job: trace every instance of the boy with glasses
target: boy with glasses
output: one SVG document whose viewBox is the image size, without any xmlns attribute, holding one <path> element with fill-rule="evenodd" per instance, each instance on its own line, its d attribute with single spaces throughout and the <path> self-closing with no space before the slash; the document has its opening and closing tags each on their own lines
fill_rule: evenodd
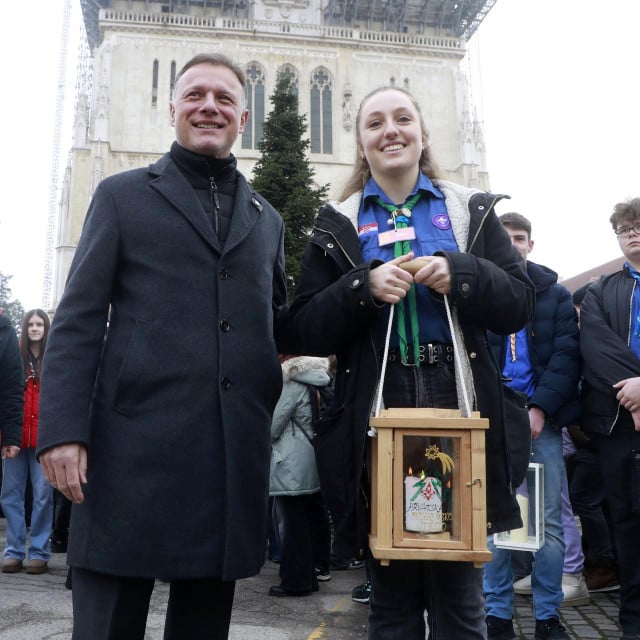
<svg viewBox="0 0 640 640">
<path fill-rule="evenodd" d="M 616 204 L 610 220 L 626 262 L 620 271 L 604 276 L 590 287 L 581 305 L 581 348 L 584 370 L 582 427 L 594 444 L 603 473 L 605 491 L 612 517 L 620 570 L 620 609 L 619 618 L 623 633 L 621 640 L 640 639 L 640 503 L 640 289 L 637 285 L 640 278 L 640 197 Z"/>
</svg>

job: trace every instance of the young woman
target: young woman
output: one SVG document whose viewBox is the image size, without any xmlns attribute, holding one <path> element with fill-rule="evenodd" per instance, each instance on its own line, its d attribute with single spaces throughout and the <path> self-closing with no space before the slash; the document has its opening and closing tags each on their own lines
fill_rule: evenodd
<svg viewBox="0 0 640 640">
<path fill-rule="evenodd" d="M 354 533 L 363 518 L 366 492 L 359 491 L 365 468 L 368 423 L 380 374 L 391 305 L 395 306 L 383 390 L 383 400 L 386 407 L 434 407 L 466 410 L 459 397 L 463 381 L 474 409 L 492 422 L 486 438 L 488 519 L 491 532 L 511 529 L 520 523 L 518 507 L 510 488 L 511 470 L 506 444 L 501 376 L 486 344 L 486 329 L 506 335 L 523 327 L 533 310 L 533 291 L 520 258 L 493 210 L 498 197 L 437 179 L 419 106 L 410 94 L 397 88 L 377 88 L 362 100 L 356 122 L 357 162 L 341 202 L 326 205 L 320 211 L 303 258 L 302 273 L 291 310 L 293 326 L 303 353 L 337 354 L 338 369 L 335 386 L 338 428 L 347 434 L 342 451 L 344 482 L 348 488 L 347 509 Z M 394 561 L 385 567 L 373 559 L 370 564 L 372 584 L 369 618 L 369 638 L 377 640 L 425 640 L 425 610 L 427 610 L 430 640 L 486 639 L 481 573 L 472 563 L 445 561 Z M 410 273 L 403 264 L 424 255 L 424 265 Z M 353 536 L 353 554 L 367 543 L 361 531 Z M 520 412 L 522 434 L 529 435 L 526 411 Z M 454 367 L 454 348 L 461 362 Z"/>
<path fill-rule="evenodd" d="M 27 312 L 22 323 L 21 348 L 25 378 L 23 434 L 20 452 L 15 458 L 5 458 L 3 462 L 3 477 L 0 501 L 6 518 L 7 535 L 2 572 L 15 573 L 21 571 L 25 556 L 27 573 L 40 574 L 47 571 L 47 564 L 50 558 L 50 537 L 53 514 L 53 489 L 45 479 L 41 466 L 35 458 L 39 408 L 40 370 L 50 325 L 48 315 L 41 308 Z M 33 490 L 33 496 L 30 526 L 30 544 L 27 555 L 27 528 L 25 516 L 25 494 L 29 477 Z"/>
</svg>

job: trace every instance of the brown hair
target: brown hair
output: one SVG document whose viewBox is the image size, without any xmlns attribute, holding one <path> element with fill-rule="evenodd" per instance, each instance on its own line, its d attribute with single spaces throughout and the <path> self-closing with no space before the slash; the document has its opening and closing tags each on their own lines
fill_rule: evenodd
<svg viewBox="0 0 640 640">
<path fill-rule="evenodd" d="M 509 212 L 499 216 L 499 219 L 502 224 L 516 230 L 522 230 L 526 232 L 530 241 L 531 239 L 532 226 L 530 221 L 524 216 L 516 212 Z"/>
<path fill-rule="evenodd" d="M 640 198 L 634 198 L 623 202 L 618 203 L 614 206 L 614 210 L 609 220 L 614 230 L 615 231 L 621 221 L 634 221 L 640 218 Z"/>
<path fill-rule="evenodd" d="M 357 149 L 355 162 L 353 171 L 339 199 L 343 201 L 354 193 L 362 190 L 372 174 L 367 161 L 359 152 L 361 146 L 360 133 L 360 128 L 362 109 L 367 100 L 379 93 L 386 91 L 396 91 L 407 96 L 416 110 L 418 115 L 422 131 L 425 138 L 425 144 L 419 159 L 419 170 L 431 179 L 439 178 L 439 171 L 432 156 L 431 148 L 428 143 L 429 136 L 420 107 L 413 95 L 406 90 L 399 87 L 383 86 L 372 91 L 364 97 L 360 104 L 355 124 Z"/>
<path fill-rule="evenodd" d="M 25 380 L 29 376 L 30 362 L 30 341 L 28 335 L 28 324 L 33 316 L 38 316 L 44 321 L 44 331 L 42 339 L 40 343 L 40 353 L 35 364 L 35 374 L 36 378 L 40 377 L 41 362 L 45 351 L 50 325 L 50 319 L 46 312 L 41 309 L 32 309 L 26 313 L 23 319 L 21 327 L 21 339 L 20 346 L 25 376 Z"/>
<path fill-rule="evenodd" d="M 215 66 L 222 66 L 226 67 L 234 73 L 240 83 L 242 90 L 242 97 L 243 101 L 241 106 L 244 108 L 247 104 L 246 91 L 246 77 L 243 69 L 224 54 L 218 53 L 200 53 L 189 59 L 179 71 L 174 80 L 174 91 L 172 99 L 175 99 L 175 92 L 179 81 L 186 71 L 192 67 L 201 64 L 209 64 Z"/>
</svg>

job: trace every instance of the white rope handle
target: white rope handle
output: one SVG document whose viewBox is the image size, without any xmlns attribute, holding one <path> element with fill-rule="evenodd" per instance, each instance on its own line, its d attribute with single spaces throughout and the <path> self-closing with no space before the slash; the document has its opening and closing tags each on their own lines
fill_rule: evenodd
<svg viewBox="0 0 640 640">
<path fill-rule="evenodd" d="M 374 413 L 374 417 L 378 417 L 381 410 L 384 381 L 386 372 L 391 331 L 393 320 L 395 305 L 390 305 L 389 319 L 386 334 L 380 380 L 378 386 L 378 393 Z M 444 299 L 449 327 L 452 338 L 455 366 L 458 371 L 462 373 L 462 366 L 461 357 L 456 342 L 448 295 L 444 293 Z M 464 375 L 460 375 L 456 377 L 461 386 L 461 390 L 467 416 L 471 416 L 471 406 L 469 396 L 469 390 L 467 389 Z M 372 437 L 376 435 L 373 429 L 368 432 Z"/>
<path fill-rule="evenodd" d="M 457 347 L 454 330 L 448 295 L 444 293 L 444 298 L 447 317 L 452 338 L 455 366 L 460 373 L 456 380 L 460 383 L 462 395 L 465 407 L 467 417 L 471 416 L 471 407 L 469 397 L 469 391 L 466 387 L 465 377 L 462 373 L 462 365 L 460 351 Z"/>
</svg>

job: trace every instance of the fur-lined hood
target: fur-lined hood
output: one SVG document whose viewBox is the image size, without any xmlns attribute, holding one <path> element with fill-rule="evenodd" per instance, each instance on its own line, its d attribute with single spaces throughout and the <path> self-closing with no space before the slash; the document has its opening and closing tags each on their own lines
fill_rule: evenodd
<svg viewBox="0 0 640 640">
<path fill-rule="evenodd" d="M 326 386 L 330 380 L 328 373 L 329 362 L 328 358 L 305 356 L 298 356 L 285 360 L 282 364 L 283 380 L 285 382 L 292 380 L 306 384 L 313 384 L 317 386 Z"/>
</svg>

